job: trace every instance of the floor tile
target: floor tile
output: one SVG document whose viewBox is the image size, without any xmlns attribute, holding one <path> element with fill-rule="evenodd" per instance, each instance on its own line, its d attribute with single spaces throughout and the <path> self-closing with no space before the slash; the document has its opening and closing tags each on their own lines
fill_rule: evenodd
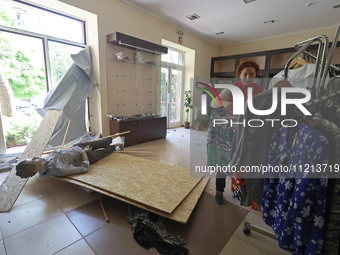
<svg viewBox="0 0 340 255">
<path fill-rule="evenodd" d="M 27 185 L 29 185 L 39 182 L 38 177 L 37 179 L 38 173 L 37 175 L 29 178 L 26 184 Z"/>
<path fill-rule="evenodd" d="M 6 252 L 5 247 L 3 242 L 0 242 L 0 255 L 6 255 Z"/>
<path fill-rule="evenodd" d="M 235 231 L 243 220 L 248 214 L 249 210 L 237 205 L 227 202 L 227 201 L 220 205 L 215 202 L 215 197 L 212 195 L 204 192 L 201 197 L 194 211 L 197 214 L 203 217 L 210 222 L 214 224 L 218 227 L 225 228 L 231 228 Z"/>
<path fill-rule="evenodd" d="M 99 200 L 94 200 L 94 201 L 67 212 L 66 215 L 81 234 L 82 236 L 86 236 L 104 226 L 107 224 L 105 217 L 100 204 Z"/>
<path fill-rule="evenodd" d="M 262 251 L 267 254 L 286 255 L 287 255 L 287 252 L 280 248 L 276 240 L 272 239 L 261 234 L 253 230 L 251 230 L 251 234 L 247 235 L 243 233 L 243 228 L 244 222 L 248 222 L 253 224 L 256 226 L 273 233 L 273 231 L 262 219 L 260 214 L 256 212 L 250 211 L 249 213 L 244 220 L 237 230 L 235 231 L 234 235 L 240 239 L 256 247 Z"/>
<path fill-rule="evenodd" d="M 54 254 L 57 255 L 95 255 L 94 251 L 91 248 L 84 239 L 82 239 L 72 244 L 64 249 Z"/>
<path fill-rule="evenodd" d="M 50 195 L 41 183 L 37 181 L 38 182 L 36 182 L 29 184 L 27 183 L 24 187 L 18 198 L 13 207 L 15 207 L 31 202 L 44 197 L 48 197 Z"/>
<path fill-rule="evenodd" d="M 189 250 L 190 254 L 201 255 L 209 254 L 214 255 L 220 252 L 231 237 L 249 211 L 227 202 L 221 206 L 216 204 L 212 195 L 204 192 L 198 202 L 187 224 L 183 225 L 172 221 L 168 221 L 164 224 L 167 228 L 169 233 L 175 235 L 180 235 L 187 243 L 187 247 Z"/>
<path fill-rule="evenodd" d="M 244 255 L 242 254 L 253 255 L 273 255 L 271 254 L 267 254 L 253 246 L 246 242 L 242 240 L 235 236 L 232 236 L 232 237 L 227 244 L 223 249 L 220 254 L 221 255 L 226 255 L 237 254 Z"/>
<path fill-rule="evenodd" d="M 210 222 L 203 217 L 196 214 L 192 214 L 188 222 L 185 226 L 179 223 L 175 222 L 170 223 L 166 222 L 165 226 L 166 226 L 169 233 L 173 235 L 179 235 L 187 242 L 186 248 L 189 250 L 189 254 L 202 255 L 218 255 L 234 232 L 231 230 L 228 234 L 228 230 L 223 231 L 214 224 Z"/>
<path fill-rule="evenodd" d="M 2 243 L 3 237 L 2 231 L 1 228 L 1 223 L 0 226 L 0 243 Z"/>
<path fill-rule="evenodd" d="M 144 250 L 137 254 L 138 255 L 158 255 L 160 254 L 155 248 L 151 248 L 148 250 L 144 249 Z"/>
<path fill-rule="evenodd" d="M 69 189 L 63 192 L 60 192 L 52 195 L 56 202 L 62 209 L 65 213 L 73 209 L 88 203 L 96 199 L 98 199 L 98 194 L 96 193 L 91 193 L 89 194 L 83 190 L 80 186 L 74 185 Z"/>
<path fill-rule="evenodd" d="M 4 239 L 7 255 L 37 254 L 53 254 L 59 251 L 65 247 L 81 239 L 81 236 L 72 224 L 64 214 L 58 216 L 28 229 L 10 237 Z"/>
<path fill-rule="evenodd" d="M 2 230 L 3 238 L 5 238 L 42 222 L 62 214 L 62 212 L 60 208 L 51 197 L 41 199 L 13 208 L 8 212 L 0 214 L 0 225 Z"/>
<path fill-rule="evenodd" d="M 85 238 L 88 243 L 97 255 L 112 255 L 114 250 L 114 254 L 135 255 L 140 253 L 144 251 L 144 248 L 138 245 L 136 241 L 134 240 L 130 225 L 126 222 L 123 224 L 115 224 L 110 221 L 110 223 L 102 228 L 89 235 Z"/>
<path fill-rule="evenodd" d="M 43 177 L 39 179 L 42 184 L 47 190 L 49 193 L 49 194 L 53 195 L 61 192 L 65 192 L 65 191 L 73 188 L 78 185 L 56 179 L 58 178 L 48 177 Z"/>
</svg>

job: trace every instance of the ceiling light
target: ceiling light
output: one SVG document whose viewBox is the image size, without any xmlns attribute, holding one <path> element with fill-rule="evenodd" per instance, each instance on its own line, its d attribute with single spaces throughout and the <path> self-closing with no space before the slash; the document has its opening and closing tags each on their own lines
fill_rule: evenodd
<svg viewBox="0 0 340 255">
<path fill-rule="evenodd" d="M 187 15 L 186 17 L 191 20 L 195 20 L 199 18 L 200 18 L 200 16 L 194 13 L 195 14 Z"/>
<path fill-rule="evenodd" d="M 223 32 L 222 30 L 221 32 L 217 32 L 216 35 L 220 35 L 225 33 Z"/>
<path fill-rule="evenodd" d="M 257 0 L 243 0 L 246 4 L 256 1 Z"/>
<path fill-rule="evenodd" d="M 334 9 L 339 8 L 340 8 L 340 4 L 338 5 L 333 6 Z"/>
<path fill-rule="evenodd" d="M 271 24 L 275 22 L 275 20 L 266 20 L 268 21 L 264 21 L 265 26 L 266 25 Z"/>
</svg>

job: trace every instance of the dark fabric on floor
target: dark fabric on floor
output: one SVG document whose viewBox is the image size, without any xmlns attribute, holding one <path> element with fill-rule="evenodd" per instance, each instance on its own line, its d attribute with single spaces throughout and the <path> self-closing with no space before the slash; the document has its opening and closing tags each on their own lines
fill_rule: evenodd
<svg viewBox="0 0 340 255">
<path fill-rule="evenodd" d="M 72 210 L 66 213 L 68 217 L 74 225 L 84 237 L 90 246 L 97 255 L 110 255 L 114 254 L 135 255 L 155 255 L 159 254 L 155 248 L 145 249 L 136 242 L 131 231 L 131 226 L 128 222 L 127 214 L 128 210 L 127 204 L 107 196 L 102 196 L 103 203 L 107 214 L 110 221 L 107 224 L 98 199 L 92 202 Z M 186 247 L 189 251 L 189 254 L 198 255 L 218 255 L 227 243 L 250 210 L 248 210 L 225 200 L 222 206 L 216 203 L 213 195 L 203 192 L 187 224 L 182 224 L 165 218 L 163 224 L 170 235 L 178 235 L 186 241 Z"/>
</svg>

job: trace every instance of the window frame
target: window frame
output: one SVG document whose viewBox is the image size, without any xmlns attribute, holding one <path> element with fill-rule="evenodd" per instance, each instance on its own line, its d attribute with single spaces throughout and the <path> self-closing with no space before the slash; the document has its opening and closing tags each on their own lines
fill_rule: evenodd
<svg viewBox="0 0 340 255">
<path fill-rule="evenodd" d="M 3 32 L 11 33 L 19 35 L 26 36 L 34 38 L 41 39 L 43 44 L 43 50 L 45 70 L 46 80 L 46 88 L 48 93 L 52 88 L 51 70 L 49 54 L 49 49 L 48 45 L 49 41 L 51 41 L 68 45 L 80 47 L 85 48 L 88 46 L 86 34 L 86 21 L 75 18 L 71 16 L 67 15 L 42 7 L 29 3 L 19 0 L 13 0 L 13 1 L 46 11 L 55 14 L 63 16 L 75 20 L 83 22 L 83 29 L 84 43 L 80 43 L 60 38 L 42 34 L 25 30 L 18 28 L 14 28 L 2 25 L 0 25 L 0 33 Z M 0 117 L 0 135 L 4 135 L 3 131 L 4 132 L 1 120 L 1 115 Z M 4 149 L 6 152 L 6 145 L 0 144 L 0 153 Z M 4 148 L 1 147 L 4 146 Z"/>
</svg>

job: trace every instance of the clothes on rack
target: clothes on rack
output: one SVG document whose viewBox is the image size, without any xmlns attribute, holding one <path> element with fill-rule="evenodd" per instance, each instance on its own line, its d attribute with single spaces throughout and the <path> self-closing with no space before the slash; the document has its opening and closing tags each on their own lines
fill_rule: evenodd
<svg viewBox="0 0 340 255">
<path fill-rule="evenodd" d="M 297 69 L 289 69 L 288 72 L 288 76 L 287 81 L 289 81 L 293 87 L 297 87 L 304 88 L 310 87 L 313 82 L 315 71 L 316 65 L 311 63 L 309 63 Z M 274 76 L 273 77 L 270 82 L 268 87 L 269 89 L 273 87 L 278 81 L 284 79 L 284 70 L 282 70 Z"/>
<path fill-rule="evenodd" d="M 267 178 L 264 182 L 262 205 L 263 220 L 272 227 L 275 233 L 280 247 L 294 254 L 322 254 L 323 246 L 327 188 L 328 179 L 326 175 L 320 178 L 308 178 L 310 173 L 297 171 L 294 175 L 283 176 L 280 178 Z M 268 160 L 268 165 L 276 166 L 280 165 L 291 166 L 303 166 L 307 165 L 312 166 L 318 164 L 329 164 L 330 151 L 328 139 L 319 131 L 304 123 L 299 123 L 297 128 L 288 127 L 284 127 L 274 134 L 270 146 L 270 150 Z"/>
<path fill-rule="evenodd" d="M 281 120 L 286 119 L 292 119 L 294 113 L 297 109 L 295 105 L 287 105 L 287 115 L 283 116 L 281 113 L 281 100 L 280 91 L 278 91 L 278 100 L 277 109 L 272 114 L 265 116 L 256 115 L 250 112 L 247 102 L 245 105 L 245 114 L 239 116 L 238 123 L 246 122 L 246 125 L 237 125 L 235 132 L 231 150 L 231 157 L 229 165 L 237 167 L 244 166 L 262 166 L 267 164 L 268 155 L 270 142 L 273 135 L 281 126 Z M 263 180 L 263 176 L 256 173 L 244 173 L 246 181 L 246 188 L 250 197 L 255 203 L 260 204 L 262 200 Z M 267 90 L 253 97 L 253 104 L 255 109 L 270 109 L 273 103 L 272 94 L 272 90 Z M 247 126 L 247 121 L 252 119 L 258 119 L 264 121 L 264 125 L 260 127 Z M 292 99 L 301 97 L 301 94 L 297 93 L 290 93 L 286 96 Z M 280 120 L 275 122 L 265 121 L 267 119 L 273 119 Z"/>
<path fill-rule="evenodd" d="M 340 178 L 333 178 L 329 179 L 327 199 L 326 206 L 325 231 L 324 244 L 324 249 L 323 254 L 326 255 L 340 254 L 340 216 L 339 218 L 340 210 Z M 340 164 L 340 127 L 331 121 L 325 118 L 321 118 L 318 122 L 327 130 L 327 132 L 332 134 L 333 138 L 334 150 L 331 146 L 331 151 L 335 152 L 334 159 L 334 164 Z"/>
</svg>

